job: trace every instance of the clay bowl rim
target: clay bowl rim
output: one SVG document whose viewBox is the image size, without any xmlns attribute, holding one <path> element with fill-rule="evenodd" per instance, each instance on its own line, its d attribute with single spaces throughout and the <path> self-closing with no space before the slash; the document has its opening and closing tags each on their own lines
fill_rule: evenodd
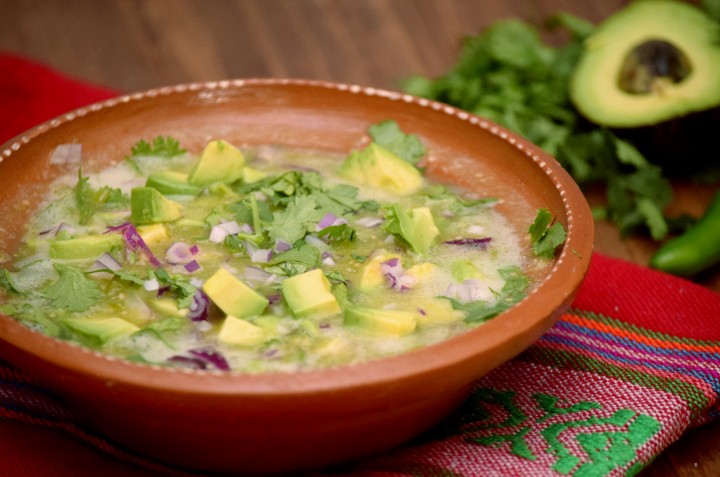
<svg viewBox="0 0 720 477">
<path fill-rule="evenodd" d="M 386 89 L 320 80 L 263 78 L 227 80 L 188 83 L 151 89 L 119 96 L 76 109 L 44 122 L 12 138 L 0 147 L 0 162 L 8 160 L 27 143 L 77 118 L 134 101 L 160 98 L 178 93 L 222 90 L 255 86 L 291 85 L 313 89 L 331 89 L 352 94 L 408 103 L 469 123 L 509 144 L 534 163 L 554 185 L 562 201 L 567 222 L 567 239 L 552 268 L 542 280 L 524 299 L 502 314 L 478 327 L 450 339 L 396 356 L 357 364 L 320 370 L 247 374 L 237 371 L 194 370 L 136 363 L 85 348 L 77 344 L 53 338 L 26 327 L 9 317 L 0 313 L 0 340 L 5 341 L 41 360 L 52 362 L 54 366 L 109 382 L 122 383 L 134 387 L 201 395 L 300 395 L 387 383 L 411 376 L 452 368 L 465 362 L 471 362 L 478 352 L 491 353 L 515 335 L 531 334 L 539 326 L 544 333 L 551 326 L 561 311 L 568 306 L 584 277 L 592 254 L 594 225 L 588 204 L 576 183 L 555 159 L 524 138 L 493 122 L 447 104 Z M 531 343 L 523 343 L 512 353 L 495 364 L 500 365 L 525 349 Z"/>
</svg>

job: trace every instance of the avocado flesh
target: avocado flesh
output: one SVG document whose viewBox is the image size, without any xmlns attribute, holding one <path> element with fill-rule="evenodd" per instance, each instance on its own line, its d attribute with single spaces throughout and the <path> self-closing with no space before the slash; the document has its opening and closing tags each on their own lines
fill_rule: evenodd
<svg viewBox="0 0 720 477">
<path fill-rule="evenodd" d="M 711 109 L 720 106 L 720 26 L 697 8 L 687 3 L 670 0 L 650 0 L 633 3 L 605 20 L 585 42 L 585 49 L 570 82 L 570 96 L 577 109 L 592 122 L 614 128 L 633 128 L 655 125 L 696 112 Z M 641 79 L 627 80 L 635 75 Z"/>
</svg>

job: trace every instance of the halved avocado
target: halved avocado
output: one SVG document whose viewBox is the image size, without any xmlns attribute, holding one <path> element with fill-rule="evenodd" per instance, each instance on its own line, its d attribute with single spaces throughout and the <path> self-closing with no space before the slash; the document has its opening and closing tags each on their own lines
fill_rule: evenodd
<svg viewBox="0 0 720 477">
<path fill-rule="evenodd" d="M 583 52 L 570 83 L 570 96 L 577 109 L 591 122 L 613 128 L 619 136 L 631 140 L 652 162 L 678 167 L 677 160 L 685 164 L 701 161 L 706 152 L 708 138 L 716 134 L 720 114 L 720 25 L 693 4 L 672 0 L 638 0 L 607 18 L 585 42 Z"/>
<path fill-rule="evenodd" d="M 693 112 L 709 109 L 720 105 L 720 26 L 696 7 L 690 4 L 673 0 L 647 0 L 635 2 L 606 19 L 585 42 L 585 49 L 571 80 L 570 87 L 571 97 L 578 110 L 594 123 L 620 128 L 652 125 Z"/>
</svg>

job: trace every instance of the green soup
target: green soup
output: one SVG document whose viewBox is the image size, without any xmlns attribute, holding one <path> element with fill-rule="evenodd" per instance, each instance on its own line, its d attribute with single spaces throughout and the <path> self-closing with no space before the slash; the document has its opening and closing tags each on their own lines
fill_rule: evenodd
<svg viewBox="0 0 720 477">
<path fill-rule="evenodd" d="M 153 144 L 139 142 L 131 157 L 106 170 L 90 174 L 77 170 L 55 182 L 28 226 L 23 247 L 12 258 L 12 267 L 0 269 L 1 311 L 49 335 L 130 360 L 156 365 L 255 372 L 307 370 L 362 362 L 402 353 L 450 338 L 485 322 L 520 300 L 532 285 L 527 269 L 536 261 L 522 237 L 496 209 L 497 198 L 475 197 L 429 181 L 416 166 L 391 148 L 375 143 L 344 156 L 272 146 L 240 148 L 224 140 L 210 141 L 204 151 L 184 152 L 171 138 L 157 138 Z"/>
</svg>

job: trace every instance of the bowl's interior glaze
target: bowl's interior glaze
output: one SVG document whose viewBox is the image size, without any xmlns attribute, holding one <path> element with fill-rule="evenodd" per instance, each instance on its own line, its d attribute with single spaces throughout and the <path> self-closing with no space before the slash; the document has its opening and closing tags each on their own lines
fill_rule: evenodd
<svg viewBox="0 0 720 477">
<path fill-rule="evenodd" d="M 179 465 L 225 471 L 264 472 L 327 464 L 382 450 L 432 426 L 465 396 L 471 382 L 523 350 L 551 326 L 561 310 L 569 304 L 586 271 L 592 251 L 593 223 L 587 203 L 572 180 L 553 159 L 525 140 L 489 122 L 450 107 L 401 94 L 354 86 L 291 80 L 241 80 L 170 87 L 115 99 L 76 111 L 39 126 L 4 145 L 0 157 L 0 208 L 5 212 L 0 223 L 0 250 L 13 251 L 23 234 L 23 226 L 49 182 L 70 170 L 49 163 L 50 154 L 58 144 L 82 143 L 84 169 L 93 170 L 123 159 L 137 139 L 171 135 L 190 151 L 199 151 L 209 139 L 223 138 L 240 145 L 279 144 L 341 153 L 363 145 L 368 125 L 392 118 L 406 131 L 419 135 L 431 153 L 428 175 L 506 200 L 500 207 L 521 232 L 525 230 L 539 207 L 547 207 L 569 231 L 566 243 L 540 284 L 524 301 L 482 327 L 432 347 L 385 360 L 339 369 L 281 375 L 273 374 L 255 376 L 169 370 L 124 362 L 42 336 L 0 314 L 0 355 L 57 389 L 101 430 L 130 448 Z"/>
</svg>

